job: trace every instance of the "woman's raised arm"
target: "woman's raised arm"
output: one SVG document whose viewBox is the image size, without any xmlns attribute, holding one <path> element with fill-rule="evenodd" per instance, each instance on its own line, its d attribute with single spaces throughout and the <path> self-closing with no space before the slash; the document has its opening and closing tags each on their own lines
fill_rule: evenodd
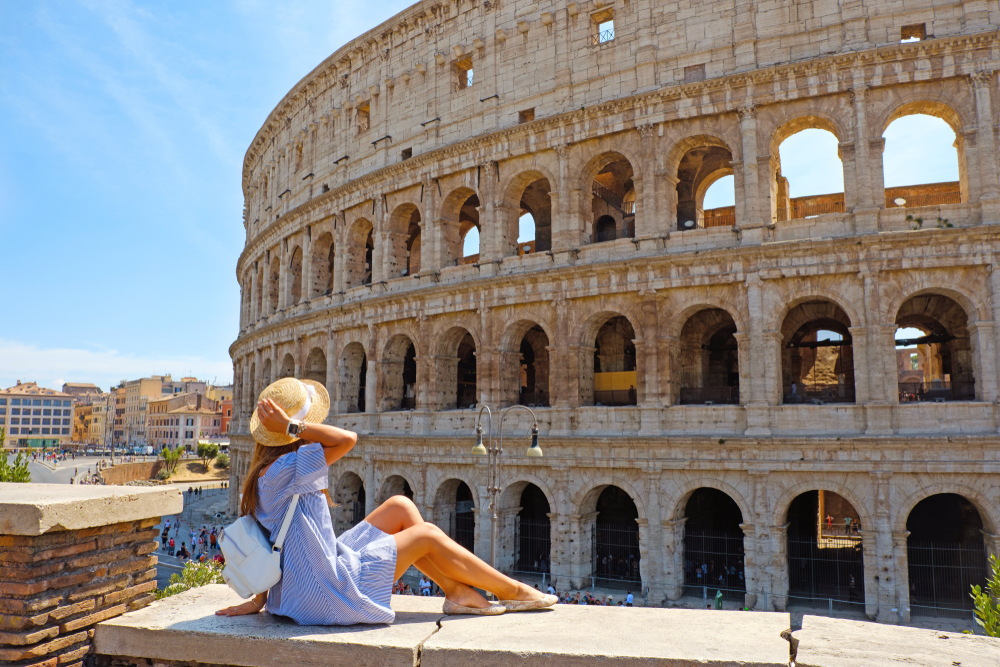
<svg viewBox="0 0 1000 667">
<path fill-rule="evenodd" d="M 323 445 L 327 465 L 332 464 L 344 456 L 353 448 L 357 441 L 357 434 L 331 425 L 307 423 L 303 422 L 298 436 L 305 442 L 314 442 Z M 286 433 L 290 419 L 281 407 L 271 399 L 266 399 L 258 404 L 257 410 L 260 421 L 270 432 Z"/>
</svg>

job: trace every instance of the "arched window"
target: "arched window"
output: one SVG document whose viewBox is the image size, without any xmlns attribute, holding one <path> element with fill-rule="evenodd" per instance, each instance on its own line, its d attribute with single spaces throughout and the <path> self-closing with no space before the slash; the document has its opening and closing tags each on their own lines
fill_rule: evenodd
<svg viewBox="0 0 1000 667">
<path fill-rule="evenodd" d="M 282 361 L 278 379 L 281 379 L 295 376 L 295 363 L 292 354 L 286 353 Z"/>
<path fill-rule="evenodd" d="M 593 178 L 591 205 L 593 217 L 591 232 L 592 242 L 610 241 L 619 238 L 633 238 L 635 234 L 635 188 L 633 180 L 633 167 L 627 159 L 615 152 L 599 158 L 605 164 Z"/>
<path fill-rule="evenodd" d="M 597 514 L 593 530 L 592 553 L 593 575 L 603 586 L 618 587 L 638 586 L 640 582 L 640 551 L 638 525 L 638 511 L 634 502 L 627 492 L 616 486 L 606 486 L 600 493 L 596 505 Z"/>
<path fill-rule="evenodd" d="M 776 221 L 810 218 L 829 213 L 844 213 L 845 207 L 843 165 L 839 155 L 839 143 L 837 138 L 830 130 L 813 127 L 796 130 L 809 120 L 798 120 L 776 136 L 778 161 L 774 183 Z M 790 136 L 787 131 L 795 131 Z"/>
<path fill-rule="evenodd" d="M 508 221 L 513 227 L 509 233 L 511 246 L 505 253 L 522 255 L 551 250 L 551 228 L 552 218 L 550 181 L 536 170 L 517 175 L 510 185 L 508 202 L 513 208 L 517 219 Z"/>
<path fill-rule="evenodd" d="M 702 204 L 703 212 L 703 224 L 705 228 L 725 226 L 731 226 L 735 224 L 735 179 L 733 174 L 721 176 L 706 188 Z"/>
<path fill-rule="evenodd" d="M 782 326 L 782 359 L 783 399 L 785 403 L 855 402 L 855 392 L 852 339 L 849 330 L 852 322 L 842 309 L 829 301 L 813 301 L 800 304 L 788 312 Z"/>
<path fill-rule="evenodd" d="M 384 359 L 381 365 L 381 408 L 382 412 L 416 409 L 416 383 L 417 379 L 415 346 L 407 335 L 399 334 L 392 338 L 385 348 Z"/>
<path fill-rule="evenodd" d="M 942 295 L 926 294 L 911 298 L 901 306 L 896 318 L 896 362 L 900 402 L 931 401 L 976 400 L 976 392 L 971 342 L 967 327 L 967 316 L 963 308 L 951 298 Z"/>
<path fill-rule="evenodd" d="M 309 294 L 310 298 L 331 294 L 333 290 L 334 276 L 335 248 L 332 234 L 326 232 L 313 242 L 311 251 L 313 276 Z"/>
<path fill-rule="evenodd" d="M 270 272 L 268 282 L 268 316 L 278 311 L 279 304 L 279 290 L 280 270 L 281 270 L 279 257 L 275 256 L 271 263 Z"/>
<path fill-rule="evenodd" d="M 635 337 L 634 329 L 628 319 L 622 316 L 613 316 L 599 330 L 595 339 L 595 349 L 593 359 L 593 405 L 616 406 L 637 405 L 636 349 L 633 341 Z"/>
<path fill-rule="evenodd" d="M 789 606 L 828 608 L 831 600 L 836 610 L 864 612 L 865 586 L 860 516 L 850 502 L 835 492 L 819 490 L 806 492 L 796 497 L 790 504 L 787 515 L 788 528 L 787 535 L 789 590 Z"/>
<path fill-rule="evenodd" d="M 449 479 L 441 485 L 435 495 L 435 523 L 459 544 L 472 553 L 475 549 L 476 510 L 474 499 L 470 488 L 464 481 L 457 479 Z"/>
<path fill-rule="evenodd" d="M 327 365 L 326 354 L 319 348 L 313 348 L 307 357 L 304 375 L 304 379 L 312 380 L 326 387 L 327 381 Z"/>
<path fill-rule="evenodd" d="M 338 534 L 346 531 L 360 523 L 365 518 L 365 491 L 363 481 L 359 476 L 351 472 L 346 472 L 337 483 L 334 498 L 336 505 L 334 509 L 334 515 L 335 529 Z"/>
<path fill-rule="evenodd" d="M 389 279 L 400 277 L 409 276 L 419 272 L 420 265 L 421 233 L 421 215 L 419 210 L 414 204 L 402 204 L 395 209 L 387 222 L 387 238 L 390 245 L 388 256 L 388 264 L 385 268 L 385 277 Z"/>
<path fill-rule="evenodd" d="M 702 597 L 706 590 L 721 590 L 726 598 L 743 601 L 746 590 L 744 552 L 743 515 L 737 503 L 724 492 L 704 487 L 693 491 L 685 506 L 684 543 L 684 585 L 686 594 Z"/>
<path fill-rule="evenodd" d="M 374 241 L 372 224 L 367 220 L 362 218 L 356 221 L 351 227 L 348 237 L 348 252 L 345 259 L 344 276 L 344 290 L 372 283 Z"/>
<path fill-rule="evenodd" d="M 955 133 L 955 127 L 961 127 L 957 117 L 951 110 L 937 103 L 918 103 L 901 108 L 884 131 L 883 172 L 886 208 L 911 208 L 968 202 L 968 180 L 965 170 L 965 155 L 964 136 Z M 920 110 L 927 110 L 936 114 L 914 113 Z M 927 216 L 937 214 L 928 210 Z M 928 218 L 924 224 L 932 224 Z"/>
<path fill-rule="evenodd" d="M 340 370 L 340 387 L 338 412 L 345 413 L 366 412 L 366 404 L 365 399 L 367 379 L 367 359 L 364 348 L 358 343 L 351 343 L 345 347 L 341 357 Z"/>
<path fill-rule="evenodd" d="M 503 518 L 502 535 L 498 550 L 498 568 L 506 572 L 537 576 L 551 572 L 551 546 L 550 505 L 543 491 L 535 485 L 527 482 L 517 482 L 507 486 L 500 500 Z"/>
<path fill-rule="evenodd" d="M 301 299 L 302 293 L 302 283 L 303 253 L 301 247 L 295 247 L 289 262 L 289 271 L 288 275 L 289 289 L 288 295 L 289 299 L 289 305 L 293 305 L 298 304 Z"/>
<path fill-rule="evenodd" d="M 730 226 L 735 224 L 735 199 L 732 205 L 725 201 L 725 185 L 718 185 L 717 192 L 721 190 L 723 198 L 718 208 L 709 213 L 705 211 L 705 198 L 710 187 L 733 173 L 731 165 L 733 158 L 731 151 L 719 140 L 708 136 L 690 140 L 692 145 L 683 155 L 678 163 L 677 174 L 677 228 L 682 231 L 715 226 Z"/>
<path fill-rule="evenodd" d="M 679 404 L 739 404 L 739 360 L 735 321 L 726 311 L 715 307 L 696 312 L 684 325 L 681 332 L 677 366 L 680 370 L 680 383 L 678 400 Z"/>
</svg>

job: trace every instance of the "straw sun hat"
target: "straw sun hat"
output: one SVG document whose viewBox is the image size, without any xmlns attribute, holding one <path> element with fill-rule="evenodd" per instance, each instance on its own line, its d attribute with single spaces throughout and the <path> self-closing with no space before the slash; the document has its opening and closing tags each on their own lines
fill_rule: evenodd
<svg viewBox="0 0 1000 667">
<path fill-rule="evenodd" d="M 291 419 L 314 424 L 322 423 L 328 415 L 330 404 L 328 392 L 322 384 L 311 380 L 299 380 L 295 378 L 283 378 L 271 384 L 261 392 L 257 402 L 270 399 L 280 406 Z M 283 433 L 268 431 L 261 422 L 256 407 L 250 420 L 250 430 L 256 442 L 264 446 L 275 447 L 291 444 L 296 438 Z"/>
</svg>

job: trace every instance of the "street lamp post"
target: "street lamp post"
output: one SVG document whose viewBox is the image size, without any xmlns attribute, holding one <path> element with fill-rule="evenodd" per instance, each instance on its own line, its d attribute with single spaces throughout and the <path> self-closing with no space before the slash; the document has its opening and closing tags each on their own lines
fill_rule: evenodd
<svg viewBox="0 0 1000 667">
<path fill-rule="evenodd" d="M 488 485 L 489 509 L 491 517 L 491 531 L 490 564 L 496 570 L 496 554 L 498 538 L 498 504 L 499 496 L 503 488 L 501 479 L 503 446 L 503 423 L 507 412 L 516 409 L 528 410 L 534 420 L 531 430 L 531 444 L 526 453 L 530 457 L 540 457 L 544 455 L 538 444 L 538 435 L 537 418 L 530 408 L 520 405 L 509 406 L 500 411 L 499 436 L 495 441 L 492 434 L 492 412 L 489 407 L 484 405 L 477 416 L 476 429 L 476 443 L 471 453 L 478 456 L 488 456 Z M 481 419 L 483 411 L 487 412 L 489 427 L 487 434 L 488 448 L 483 443 L 483 429 L 481 425 Z"/>
</svg>

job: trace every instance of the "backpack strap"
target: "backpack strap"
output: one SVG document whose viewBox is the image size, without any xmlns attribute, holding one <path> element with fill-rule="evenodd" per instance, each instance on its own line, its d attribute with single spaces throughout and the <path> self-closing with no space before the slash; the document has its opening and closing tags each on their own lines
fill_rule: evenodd
<svg viewBox="0 0 1000 667">
<path fill-rule="evenodd" d="M 284 518 L 276 540 L 272 548 L 272 552 L 280 553 L 282 549 L 283 543 L 295 512 L 299 498 L 299 494 L 294 494 Z"/>
</svg>

